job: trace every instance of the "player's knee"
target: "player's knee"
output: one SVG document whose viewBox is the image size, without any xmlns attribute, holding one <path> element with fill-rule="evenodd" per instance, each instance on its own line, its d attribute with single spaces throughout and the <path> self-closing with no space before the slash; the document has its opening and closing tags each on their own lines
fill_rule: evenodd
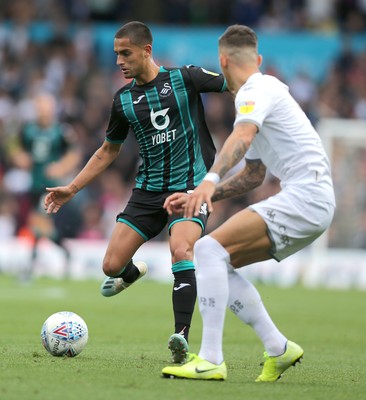
<svg viewBox="0 0 366 400">
<path fill-rule="evenodd" d="M 194 249 L 194 253 L 197 260 L 198 265 L 209 265 L 209 259 L 221 259 L 229 262 L 229 254 L 221 244 L 210 236 L 206 235 L 195 243 Z"/>
<path fill-rule="evenodd" d="M 192 260 L 193 258 L 193 250 L 190 246 L 185 243 L 181 243 L 173 249 L 172 250 L 172 263 L 176 263 L 177 262 L 187 260 Z"/>
</svg>

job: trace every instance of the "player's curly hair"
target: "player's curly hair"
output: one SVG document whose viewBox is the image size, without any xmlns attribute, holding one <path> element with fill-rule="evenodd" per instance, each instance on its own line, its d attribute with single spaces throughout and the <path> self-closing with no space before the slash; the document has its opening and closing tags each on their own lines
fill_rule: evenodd
<svg viewBox="0 0 366 400">
<path fill-rule="evenodd" d="M 115 37 L 117 39 L 125 38 L 128 37 L 132 43 L 139 46 L 143 46 L 148 44 L 152 45 L 153 39 L 152 34 L 148 26 L 141 22 L 137 21 L 133 21 L 125 24 L 116 32 Z"/>
</svg>

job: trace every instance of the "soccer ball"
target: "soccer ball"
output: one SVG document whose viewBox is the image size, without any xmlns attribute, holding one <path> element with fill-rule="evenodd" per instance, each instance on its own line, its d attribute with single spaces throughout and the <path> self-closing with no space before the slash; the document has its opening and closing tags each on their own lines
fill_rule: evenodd
<svg viewBox="0 0 366 400">
<path fill-rule="evenodd" d="M 88 329 L 84 320 L 78 315 L 72 312 L 67 311 L 63 311 L 52 314 L 44 323 L 41 332 L 41 336 L 42 344 L 49 353 L 54 356 L 63 356 L 74 357 L 81 353 L 81 352 L 86 346 L 88 339 Z"/>
</svg>

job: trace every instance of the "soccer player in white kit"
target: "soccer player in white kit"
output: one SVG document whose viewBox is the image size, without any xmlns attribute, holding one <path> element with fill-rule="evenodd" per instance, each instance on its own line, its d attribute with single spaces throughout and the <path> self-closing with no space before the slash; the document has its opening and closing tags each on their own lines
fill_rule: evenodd
<svg viewBox="0 0 366 400">
<path fill-rule="evenodd" d="M 197 264 L 197 283 L 199 307 L 203 323 L 202 341 L 199 354 L 190 354 L 187 363 L 180 366 L 167 366 L 162 370 L 163 376 L 194 379 L 223 380 L 228 376 L 222 349 L 222 341 L 226 308 L 230 309 L 245 323 L 252 327 L 262 342 L 265 348 L 263 369 L 256 382 L 273 382 L 280 378 L 283 372 L 302 358 L 303 350 L 299 345 L 287 339 L 274 324 L 267 312 L 255 287 L 245 278 L 237 273 L 236 269 L 256 262 L 273 258 L 280 261 L 311 243 L 328 228 L 334 215 L 335 201 L 329 162 L 319 136 L 302 110 L 290 94 L 287 86 L 274 77 L 262 74 L 259 69 L 263 58 L 258 54 L 256 33 L 247 26 L 233 25 L 228 28 L 219 40 L 219 55 L 221 68 L 227 81 L 228 87 L 235 97 L 236 116 L 232 133 L 225 142 L 213 166 L 201 184 L 190 195 L 174 193 L 164 202 L 169 213 L 184 209 L 185 218 L 198 215 L 202 204 L 207 203 L 209 212 L 213 212 L 212 202 L 248 192 L 263 182 L 267 169 L 280 180 L 281 189 L 279 193 L 238 212 L 215 230 L 198 241 L 194 248 Z M 226 179 L 222 180 L 227 172 L 237 164 L 244 156 L 246 161 L 243 169 Z"/>
</svg>

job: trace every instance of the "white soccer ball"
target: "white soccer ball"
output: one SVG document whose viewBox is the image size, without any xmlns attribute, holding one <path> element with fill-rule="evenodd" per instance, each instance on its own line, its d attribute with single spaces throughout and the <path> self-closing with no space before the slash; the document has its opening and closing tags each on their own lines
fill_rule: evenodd
<svg viewBox="0 0 366 400">
<path fill-rule="evenodd" d="M 52 314 L 44 323 L 41 332 L 41 336 L 42 344 L 49 353 L 54 356 L 63 356 L 74 357 L 81 353 L 81 352 L 86 346 L 88 339 L 88 329 L 84 320 L 78 315 L 72 312 L 67 311 L 63 311 Z"/>
</svg>

